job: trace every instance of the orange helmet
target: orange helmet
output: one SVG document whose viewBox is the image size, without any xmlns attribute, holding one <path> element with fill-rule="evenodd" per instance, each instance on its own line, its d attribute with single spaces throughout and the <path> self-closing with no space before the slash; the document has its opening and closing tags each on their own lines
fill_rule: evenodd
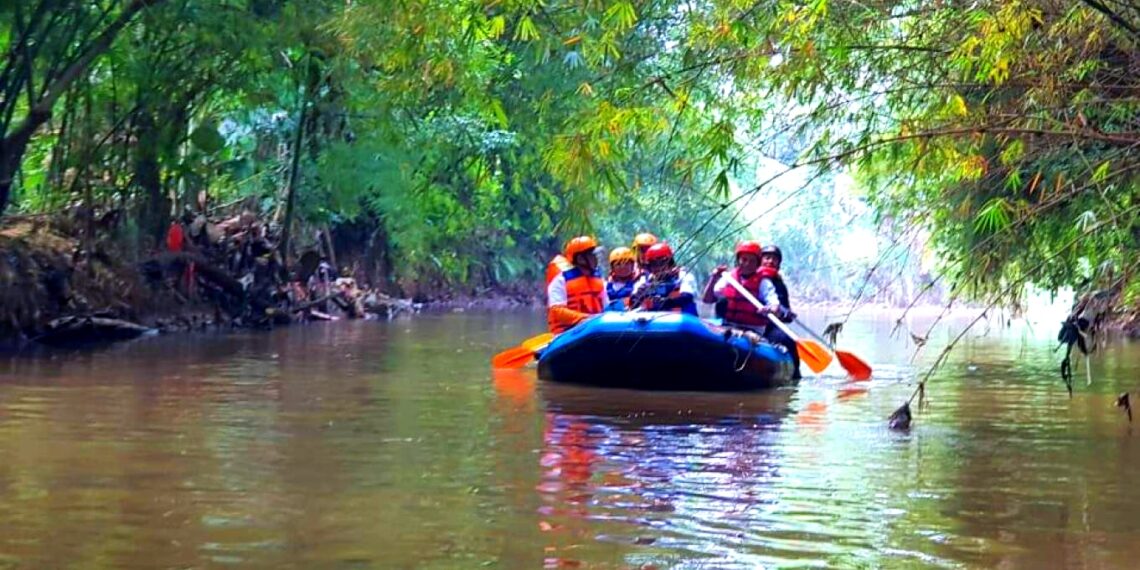
<svg viewBox="0 0 1140 570">
<path fill-rule="evenodd" d="M 737 243 L 735 250 L 735 255 L 738 256 L 742 254 L 751 254 L 759 257 L 761 253 L 761 244 L 757 241 L 751 240 L 747 240 Z"/>
<path fill-rule="evenodd" d="M 655 261 L 667 259 L 672 259 L 674 254 L 670 246 L 665 241 L 654 245 L 648 249 L 645 256 L 647 264 Z"/>
<path fill-rule="evenodd" d="M 611 265 L 622 262 L 636 262 L 636 257 L 634 253 L 630 248 L 624 247 L 618 247 L 611 251 L 609 258 L 609 262 Z"/>
<path fill-rule="evenodd" d="M 581 236 L 573 238 L 569 241 L 566 247 L 565 254 L 566 258 L 573 262 L 576 255 L 583 253 L 591 253 L 599 246 L 594 238 L 589 236 Z"/>
<path fill-rule="evenodd" d="M 634 248 L 647 247 L 652 246 L 658 243 L 658 240 L 656 236 L 648 232 L 644 232 L 636 235 L 633 241 L 632 247 Z"/>
</svg>

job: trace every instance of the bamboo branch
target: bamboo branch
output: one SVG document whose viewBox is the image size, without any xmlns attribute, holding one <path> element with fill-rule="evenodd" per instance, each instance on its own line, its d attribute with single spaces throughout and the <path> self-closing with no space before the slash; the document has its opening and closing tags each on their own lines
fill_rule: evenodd
<svg viewBox="0 0 1140 570">
<path fill-rule="evenodd" d="M 988 315 L 989 311 L 995 307 L 1010 293 L 1016 288 L 1023 287 L 1031 277 L 1040 271 L 1049 263 L 1061 255 L 1068 249 L 1107 223 L 1106 221 L 1091 225 L 1071 240 L 1058 249 L 1057 253 L 1052 254 L 1025 272 L 1021 279 L 1016 280 L 997 294 L 979 315 L 969 322 L 941 352 L 905 404 L 909 405 L 922 391 L 926 384 L 942 364 L 953 349 L 975 325 Z M 1140 206 L 1134 206 L 1128 211 L 1135 211 L 1140 210 Z"/>
<path fill-rule="evenodd" d="M 1107 7 L 1105 4 L 1097 0 L 1082 0 L 1082 2 L 1108 18 L 1112 22 L 1126 30 L 1138 39 L 1140 39 L 1140 29 L 1132 25 L 1121 16 Z"/>
<path fill-rule="evenodd" d="M 53 106 L 59 98 L 80 75 L 86 71 L 96 58 L 109 49 L 115 38 L 130 22 L 136 14 L 146 7 L 163 2 L 165 0 L 133 0 L 105 30 L 97 36 L 78 58 L 65 68 L 53 82 L 45 87 L 38 100 L 29 110 L 23 122 L 4 138 L 4 145 L 24 144 L 39 127 L 50 118 Z"/>
</svg>

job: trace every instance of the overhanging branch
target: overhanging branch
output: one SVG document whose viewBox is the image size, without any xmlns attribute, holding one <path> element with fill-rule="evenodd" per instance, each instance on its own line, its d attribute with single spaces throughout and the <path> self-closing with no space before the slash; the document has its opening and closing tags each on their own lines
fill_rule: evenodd
<svg viewBox="0 0 1140 570">
<path fill-rule="evenodd" d="M 1104 4 L 1098 0 L 1081 0 L 1086 4 L 1106 17 L 1115 24 L 1126 30 L 1138 39 L 1140 39 L 1140 29 L 1130 23 L 1121 16 L 1109 8 Z"/>
</svg>

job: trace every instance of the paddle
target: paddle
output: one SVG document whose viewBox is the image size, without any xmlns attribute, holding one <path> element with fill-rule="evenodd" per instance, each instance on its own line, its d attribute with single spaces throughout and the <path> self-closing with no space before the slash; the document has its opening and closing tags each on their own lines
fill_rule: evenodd
<svg viewBox="0 0 1140 570">
<path fill-rule="evenodd" d="M 773 314 L 768 320 L 775 325 L 795 342 L 801 359 L 813 372 L 820 373 L 832 362 L 832 356 L 824 347 L 813 341 L 801 339 Z M 758 309 L 763 309 L 764 305 L 758 300 L 734 278 L 726 272 L 722 277 L 751 303 Z"/>
<path fill-rule="evenodd" d="M 536 353 L 541 351 L 554 339 L 555 334 L 547 332 L 532 337 L 524 341 L 518 346 L 507 349 L 495 355 L 491 362 L 493 368 L 520 368 L 529 363 Z M 640 312 L 641 308 L 636 308 L 628 312 Z M 589 315 L 588 319 L 598 315 Z"/>
<path fill-rule="evenodd" d="M 518 346 L 510 348 L 500 352 L 493 357 L 491 361 L 493 368 L 517 368 L 525 366 L 534 357 L 535 353 L 544 348 L 554 337 L 553 333 L 546 332 L 535 336 L 525 340 Z"/>
<path fill-rule="evenodd" d="M 818 334 L 802 322 L 796 321 L 799 326 L 820 342 L 826 347 L 834 352 L 840 364 L 849 374 L 854 381 L 864 381 L 870 379 L 872 372 L 871 367 L 863 360 L 854 354 L 847 351 L 836 349 Z"/>
<path fill-rule="evenodd" d="M 528 348 L 535 352 L 537 352 L 541 350 L 554 339 L 555 335 L 549 332 L 547 332 L 535 336 L 521 343 L 521 346 Z"/>
</svg>

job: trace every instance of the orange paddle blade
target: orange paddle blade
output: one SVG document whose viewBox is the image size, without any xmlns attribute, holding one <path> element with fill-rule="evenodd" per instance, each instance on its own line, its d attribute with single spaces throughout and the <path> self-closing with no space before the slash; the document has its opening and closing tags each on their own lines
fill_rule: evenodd
<svg viewBox="0 0 1140 570">
<path fill-rule="evenodd" d="M 802 362 L 806 363 L 811 370 L 816 373 L 820 373 L 829 366 L 832 360 L 830 353 L 821 345 L 813 340 L 801 339 L 796 342 L 800 358 Z"/>
<path fill-rule="evenodd" d="M 541 350 L 552 341 L 555 335 L 549 332 L 547 333 L 543 333 L 526 340 L 521 343 L 521 346 L 536 352 Z"/>
<path fill-rule="evenodd" d="M 855 381 L 864 381 L 869 379 L 872 374 L 872 370 L 870 366 L 857 356 L 850 352 L 841 350 L 835 351 L 840 364 L 850 375 Z"/>
<path fill-rule="evenodd" d="M 497 354 L 493 357 L 491 362 L 493 368 L 516 368 L 524 366 L 533 358 L 536 352 L 540 351 L 548 345 L 554 338 L 554 334 L 549 332 L 540 334 L 525 340 L 518 346 L 507 349 Z"/>
<path fill-rule="evenodd" d="M 522 346 L 518 346 L 503 351 L 497 354 L 493 357 L 491 362 L 493 368 L 517 368 L 525 366 L 535 356 L 535 351 Z"/>
</svg>

